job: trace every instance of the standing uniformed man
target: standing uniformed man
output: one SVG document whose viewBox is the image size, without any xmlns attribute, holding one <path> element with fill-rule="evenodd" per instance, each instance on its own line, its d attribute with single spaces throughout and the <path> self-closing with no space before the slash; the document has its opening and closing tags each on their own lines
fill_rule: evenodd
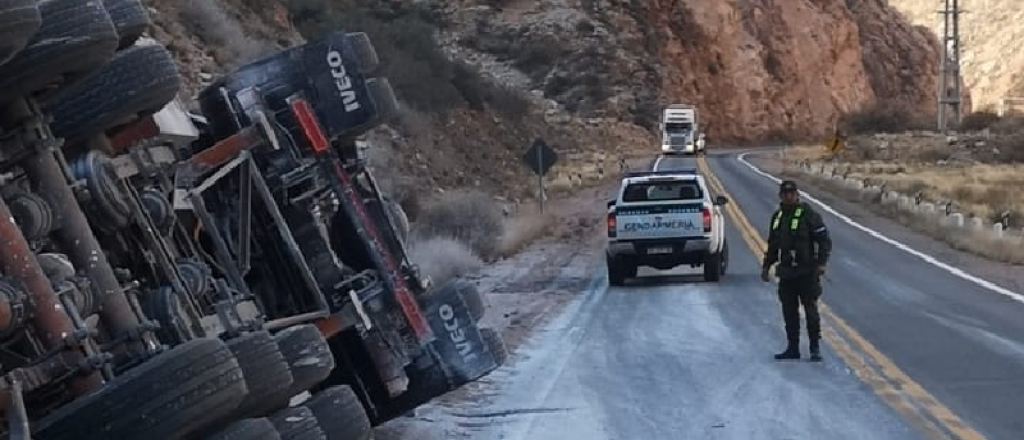
<svg viewBox="0 0 1024 440">
<path fill-rule="evenodd" d="M 809 342 L 810 356 L 811 361 L 821 361 L 819 342 L 820 338 L 820 319 L 816 303 L 822 292 L 820 278 L 828 261 L 832 245 L 828 230 L 819 214 L 808 204 L 801 202 L 796 182 L 788 180 L 781 183 L 779 192 L 780 206 L 772 217 L 768 241 L 768 248 L 763 260 L 761 277 L 764 282 L 771 281 L 769 271 L 772 265 L 779 263 L 774 274 L 779 278 L 778 295 L 782 308 L 788 345 L 784 351 L 775 355 L 776 360 L 797 359 L 801 357 L 799 344 L 800 336 L 799 307 L 803 305 Z"/>
</svg>

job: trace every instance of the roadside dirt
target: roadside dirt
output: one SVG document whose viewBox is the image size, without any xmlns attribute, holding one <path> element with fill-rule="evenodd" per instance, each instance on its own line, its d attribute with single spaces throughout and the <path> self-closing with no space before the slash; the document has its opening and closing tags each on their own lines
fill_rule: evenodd
<svg viewBox="0 0 1024 440">
<path fill-rule="evenodd" d="M 849 200 L 820 185 L 816 185 L 808 179 L 798 179 L 803 189 L 852 219 L 893 239 L 904 243 L 912 248 L 933 256 L 941 261 L 1012 290 L 1024 292 L 1024 273 L 1019 266 L 995 261 L 952 248 L 949 244 L 888 218 L 864 205 Z M 749 161 L 763 170 L 774 175 L 780 175 L 783 170 L 783 163 L 779 158 L 772 155 L 749 156 Z"/>
<path fill-rule="evenodd" d="M 608 183 L 598 187 L 585 189 L 573 194 L 549 200 L 547 205 L 555 223 L 548 234 L 512 257 L 487 266 L 477 273 L 463 278 L 473 280 L 485 295 L 488 310 L 480 325 L 501 331 L 511 355 L 508 362 L 498 371 L 417 409 L 414 416 L 396 419 L 376 429 L 376 440 L 433 439 L 466 438 L 472 423 L 455 421 L 459 406 L 478 401 L 494 393 L 495 383 L 516 363 L 515 351 L 530 335 L 534 329 L 545 324 L 586 288 L 601 271 L 600 267 L 604 234 L 605 200 L 613 191 L 614 183 Z"/>
</svg>

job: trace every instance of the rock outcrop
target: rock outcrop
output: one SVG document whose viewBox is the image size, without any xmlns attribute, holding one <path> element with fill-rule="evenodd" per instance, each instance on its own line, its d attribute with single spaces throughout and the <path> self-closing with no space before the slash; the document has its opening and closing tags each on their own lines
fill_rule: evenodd
<svg viewBox="0 0 1024 440">
<path fill-rule="evenodd" d="M 749 0 L 714 0 L 629 2 L 602 0 L 483 1 L 467 0 L 448 2 L 460 43 L 497 61 L 505 61 L 527 73 L 533 86 L 570 109 L 628 120 L 651 126 L 661 105 L 681 101 L 698 105 L 708 134 L 716 141 L 759 141 L 770 137 L 797 138 L 821 135 L 830 130 L 840 114 L 879 100 L 894 101 L 920 112 L 934 113 L 939 42 L 927 28 L 912 25 L 882 0 L 823 0 L 811 1 Z"/>
<path fill-rule="evenodd" d="M 968 11 L 960 16 L 961 50 L 961 67 L 966 85 L 970 89 L 972 102 L 977 109 L 996 109 L 1003 98 L 1024 96 L 1024 51 L 1018 50 L 1018 45 L 1024 38 L 1024 11 L 1019 0 L 987 0 L 983 2 L 973 1 L 960 1 L 960 7 Z M 931 28 L 939 36 L 942 31 L 942 18 L 936 13 L 945 3 L 932 0 L 889 0 L 892 6 L 906 14 L 913 23 Z M 1015 110 L 1024 110 L 1018 101 Z"/>
</svg>

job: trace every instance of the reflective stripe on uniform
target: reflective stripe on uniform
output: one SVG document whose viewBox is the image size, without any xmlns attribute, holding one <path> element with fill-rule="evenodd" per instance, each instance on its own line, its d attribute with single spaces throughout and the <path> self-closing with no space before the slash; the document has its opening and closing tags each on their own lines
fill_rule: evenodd
<svg viewBox="0 0 1024 440">
<path fill-rule="evenodd" d="M 798 229 L 799 221 L 803 211 L 802 207 L 797 207 L 791 220 L 790 229 L 794 231 Z"/>
<path fill-rule="evenodd" d="M 794 231 L 798 229 L 799 225 L 799 221 L 802 215 L 803 211 L 802 207 L 797 207 L 794 212 L 793 216 L 790 223 L 790 229 Z M 772 223 L 772 230 L 778 229 L 781 219 L 782 215 L 782 211 L 780 210 L 776 212 L 776 213 Z"/>
</svg>

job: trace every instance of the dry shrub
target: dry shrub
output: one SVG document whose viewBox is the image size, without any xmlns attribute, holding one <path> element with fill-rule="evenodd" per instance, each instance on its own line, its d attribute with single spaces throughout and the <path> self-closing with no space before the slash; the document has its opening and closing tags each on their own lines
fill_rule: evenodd
<svg viewBox="0 0 1024 440">
<path fill-rule="evenodd" d="M 445 112 L 465 106 L 480 110 L 488 108 L 508 118 L 519 117 L 530 109 L 531 104 L 527 97 L 517 91 L 508 89 L 482 73 L 476 66 L 454 61 L 447 54 L 435 35 L 438 28 L 444 24 L 431 8 L 420 2 L 365 2 L 359 5 L 345 5 L 328 0 L 286 0 L 283 4 L 288 8 L 299 31 L 308 40 L 313 40 L 338 28 L 368 33 L 379 55 L 381 64 L 379 75 L 387 77 L 400 98 L 411 107 L 427 113 Z"/>
<path fill-rule="evenodd" d="M 242 26 L 238 18 L 231 16 L 217 0 L 182 0 L 179 9 L 179 21 L 191 32 L 203 41 L 212 52 L 217 60 L 232 67 L 236 67 L 275 52 L 278 48 L 273 43 L 260 39 L 248 34 Z"/>
<path fill-rule="evenodd" d="M 440 284 L 480 268 L 484 264 L 468 245 L 455 239 L 443 237 L 424 237 L 413 234 L 407 244 L 407 250 L 410 261 L 419 266 L 422 274 L 429 276 L 434 284 Z"/>
<path fill-rule="evenodd" d="M 1011 116 L 1003 117 L 989 125 L 989 129 L 993 132 L 999 134 L 1016 134 L 1024 132 L 1024 116 L 1013 115 Z"/>
<path fill-rule="evenodd" d="M 1000 116 L 994 112 L 988 111 L 978 111 L 963 116 L 957 127 L 959 131 L 972 132 L 985 130 L 994 124 L 1000 121 Z"/>
<path fill-rule="evenodd" d="M 901 209 L 894 203 L 879 203 L 878 196 L 865 196 L 864 192 L 846 187 L 836 181 L 804 172 L 794 168 L 788 168 L 783 172 L 787 177 L 800 179 L 814 187 L 822 189 L 848 201 L 856 202 L 873 212 L 894 220 L 911 229 L 946 243 L 955 249 L 998 261 L 1014 264 L 1024 264 L 1024 238 L 999 238 L 989 232 L 966 227 L 955 227 L 945 224 L 941 216 L 914 213 Z"/>
<path fill-rule="evenodd" d="M 504 224 L 504 217 L 498 203 L 486 193 L 472 190 L 457 190 L 445 193 L 422 208 L 413 227 L 417 234 L 424 237 L 441 237 L 457 240 L 468 245 L 476 254 L 488 261 L 500 254 Z"/>
<path fill-rule="evenodd" d="M 507 257 L 516 254 L 533 241 L 545 235 L 553 224 L 553 217 L 548 214 L 541 214 L 535 208 L 522 211 L 505 222 L 500 247 L 500 256 Z"/>
<path fill-rule="evenodd" d="M 931 118 L 924 116 L 900 102 L 881 102 L 863 109 L 845 114 L 841 119 L 840 124 L 844 132 L 848 135 L 882 133 L 900 133 L 908 131 L 934 129 L 934 123 Z"/>
<path fill-rule="evenodd" d="M 852 177 L 873 179 L 886 183 L 891 190 L 911 194 L 921 191 L 927 200 L 942 202 L 951 200 L 959 207 L 960 211 L 989 219 L 997 219 L 999 215 L 1005 211 L 1011 211 L 1010 222 L 1011 226 L 1024 226 L 1024 216 L 1013 214 L 1019 212 L 1024 212 L 1024 196 L 1017 189 L 1024 185 L 1024 175 L 1019 165 L 994 165 L 978 164 L 955 166 L 911 165 L 872 163 L 853 165 Z"/>
</svg>

